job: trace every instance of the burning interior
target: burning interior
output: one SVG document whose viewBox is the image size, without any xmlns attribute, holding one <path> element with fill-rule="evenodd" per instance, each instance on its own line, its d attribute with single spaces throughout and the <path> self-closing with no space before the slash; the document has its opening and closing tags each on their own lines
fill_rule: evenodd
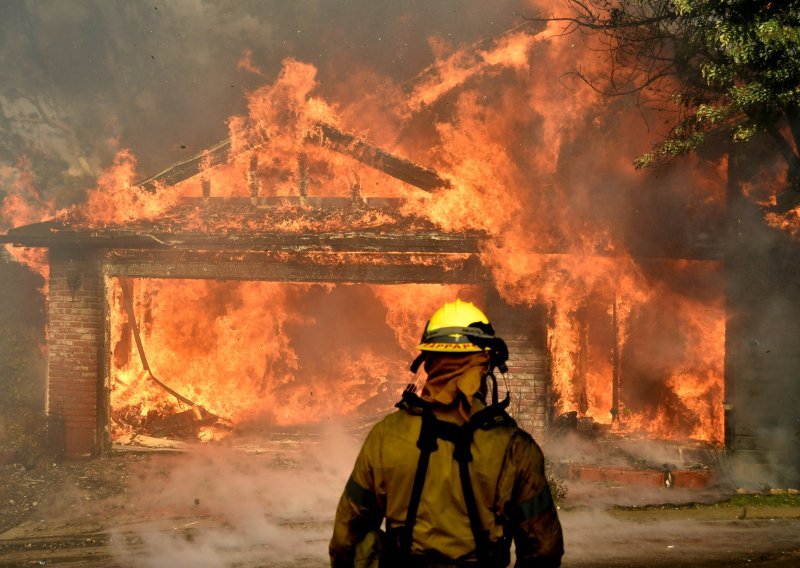
<svg viewBox="0 0 800 568">
<path fill-rule="evenodd" d="M 414 349 L 419 319 L 449 297 L 482 300 L 479 287 L 430 284 L 391 285 L 194 280 L 138 279 L 111 278 L 108 282 L 111 354 L 109 367 L 111 440 L 131 439 L 134 434 L 197 436 L 200 440 L 217 439 L 233 430 L 244 431 L 248 425 L 301 426 L 338 420 L 370 421 L 392 408 L 404 386 L 410 382 L 407 360 Z M 150 368 L 174 389 L 190 400 L 181 401 L 149 377 L 137 352 L 137 333 Z M 170 417 L 196 406 L 203 409 L 188 420 L 176 421 Z"/>
</svg>

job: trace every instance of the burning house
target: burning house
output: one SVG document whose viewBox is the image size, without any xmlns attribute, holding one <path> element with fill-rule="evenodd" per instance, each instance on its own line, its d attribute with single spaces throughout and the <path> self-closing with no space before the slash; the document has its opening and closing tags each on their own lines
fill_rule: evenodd
<svg viewBox="0 0 800 568">
<path fill-rule="evenodd" d="M 179 164 L 138 185 L 147 191 L 199 175 L 202 195 L 182 197 L 154 219 L 98 226 L 77 217 L 14 228 L 3 240 L 24 247 L 41 247 L 49 249 L 48 411 L 61 433 L 66 454 L 75 457 L 109 450 L 113 438 L 137 426 L 156 435 L 164 417 L 191 408 L 197 424 L 231 423 L 266 415 L 278 424 L 298 424 L 352 413 L 380 395 L 371 409 L 374 413 L 391 408 L 395 396 L 409 380 L 401 349 L 392 344 L 387 354 L 377 327 L 342 354 L 341 341 L 325 335 L 348 334 L 347 327 L 370 328 L 359 312 L 386 317 L 369 304 L 406 302 L 387 317 L 407 317 L 408 304 L 417 308 L 402 335 L 391 340 L 408 343 L 419 324 L 417 310 L 428 310 L 443 298 L 461 294 L 492 306 L 515 351 L 513 360 L 515 390 L 524 394 L 518 409 L 520 419 L 531 429 L 543 430 L 548 412 L 542 310 L 513 310 L 499 299 L 477 257 L 483 233 L 442 231 L 428 221 L 401 212 L 398 199 L 362 197 L 356 186 L 348 198 L 308 196 L 308 157 L 298 157 L 298 191 L 296 196 L 263 196 L 256 150 L 246 147 L 248 197 L 214 197 L 212 181 L 198 172 L 201 159 Z M 321 144 L 426 191 L 447 184 L 436 173 L 390 154 L 326 125 Z M 313 353 L 317 362 L 299 361 L 291 330 L 308 334 L 310 323 L 326 326 Z M 335 322 L 315 322 L 303 304 L 336 301 L 343 302 Z M 189 351 L 165 354 L 176 341 Z M 227 330 L 215 329 L 215 318 L 223 316 Z M 233 160 L 225 145 L 216 159 Z M 208 368 L 209 357 L 217 357 L 216 368 Z M 301 387 L 292 384 L 305 374 Z"/>
<path fill-rule="evenodd" d="M 401 198 L 364 197 L 356 182 L 347 197 L 308 195 L 315 160 L 303 152 L 294 159 L 296 195 L 262 195 L 272 172 L 260 165 L 259 151 L 270 139 L 267 135 L 233 149 L 226 143 L 137 184 L 145 197 L 178 184 L 200 192 L 171 199 L 156 217 L 97 223 L 78 215 L 12 229 L 2 240 L 18 246 L 49 249 L 48 409 L 69 457 L 107 452 L 114 441 L 131 440 L 131 434 L 175 434 L 183 427 L 201 439 L 214 439 L 236 425 L 265 419 L 282 427 L 355 416 L 364 420 L 390 409 L 398 393 L 409 380 L 405 365 L 424 316 L 443 300 L 459 295 L 486 306 L 511 349 L 510 376 L 505 386 L 515 395 L 514 414 L 527 429 L 543 434 L 560 412 L 572 409 L 591 424 L 604 423 L 617 430 L 647 431 L 646 416 L 632 413 L 637 385 L 622 382 L 620 301 L 598 294 L 584 301 L 574 314 L 579 347 L 576 357 L 562 363 L 552 336 L 558 325 L 542 306 L 513 306 L 502 300 L 489 270 L 481 263 L 480 252 L 491 238 L 483 231 L 446 231 L 420 216 L 403 212 Z M 435 172 L 377 148 L 330 125 L 317 123 L 305 142 L 324 152 L 334 152 L 424 191 L 448 191 L 447 182 Z M 721 431 L 720 399 L 697 402 L 696 415 L 650 424 L 651 435 L 669 438 L 692 437 L 718 443 Z M 247 196 L 215 196 L 214 167 L 233 168 L 242 166 Z M 308 305 L 340 304 L 323 322 Z"/>
<path fill-rule="evenodd" d="M 350 132 L 326 101 L 314 96 L 315 69 L 288 59 L 275 83 L 249 94 L 249 116 L 230 119 L 230 138 L 150 178 L 136 181 L 132 157 L 123 151 L 84 204 L 39 223 L 20 223 L 0 239 L 20 249 L 48 250 L 47 411 L 68 456 L 97 455 L 138 435 L 186 435 L 207 441 L 263 424 L 290 428 L 337 418 L 368 422 L 390 409 L 410 377 L 407 368 L 425 319 L 441 302 L 460 296 L 484 307 L 512 351 L 507 382 L 515 418 L 542 438 L 563 427 L 656 440 L 682 440 L 764 461 L 762 425 L 743 412 L 761 377 L 754 366 L 737 361 L 743 327 L 726 327 L 736 306 L 726 302 L 729 252 L 720 244 L 725 222 L 705 214 L 725 200 L 719 163 L 706 171 L 675 174 L 682 200 L 695 198 L 685 187 L 712 186 L 695 213 L 675 220 L 632 190 L 620 198 L 609 188 L 602 194 L 570 165 L 604 120 L 533 80 L 527 71 L 538 30 L 515 29 L 467 54 L 459 52 L 421 75 L 393 115 L 415 135 L 386 149 Z M 408 118 L 439 105 L 446 107 L 426 131 Z M 591 174 L 609 180 L 614 159 L 599 151 Z M 568 136 L 554 124 L 569 120 L 579 126 Z M 438 140 L 430 155 L 418 148 L 428 139 Z M 574 155 L 558 152 L 570 135 Z M 349 124 L 369 121 L 350 109 Z"/>
</svg>

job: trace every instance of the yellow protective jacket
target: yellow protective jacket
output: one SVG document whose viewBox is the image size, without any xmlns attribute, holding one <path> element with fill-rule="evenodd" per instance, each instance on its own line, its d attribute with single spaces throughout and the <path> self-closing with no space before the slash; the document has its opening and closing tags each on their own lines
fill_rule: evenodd
<svg viewBox="0 0 800 568">
<path fill-rule="evenodd" d="M 558 567 L 563 553 L 562 531 L 544 472 L 544 462 L 542 452 L 531 436 L 516 426 L 503 412 L 504 419 L 496 419 L 493 427 L 475 429 L 470 447 L 469 473 L 482 529 L 488 533 L 488 540 L 494 548 L 505 549 L 505 559 L 490 566 L 508 565 L 507 553 L 512 537 L 516 546 L 517 567 Z M 330 546 L 331 565 L 335 568 L 374 565 L 363 560 L 365 543 L 372 543 L 384 517 L 388 534 L 402 534 L 420 455 L 418 446 L 425 403 L 417 399 L 418 405 L 399 405 L 402 409 L 387 416 L 375 425 L 367 436 L 337 508 L 333 535 Z M 458 462 L 454 458 L 455 444 L 439 438 L 429 461 L 411 541 L 412 561 L 404 564 L 416 566 L 479 566 L 473 533 L 462 488 Z M 431 405 L 437 419 L 458 424 L 463 422 L 456 409 Z M 474 401 L 471 418 L 484 407 L 479 401 Z"/>
</svg>

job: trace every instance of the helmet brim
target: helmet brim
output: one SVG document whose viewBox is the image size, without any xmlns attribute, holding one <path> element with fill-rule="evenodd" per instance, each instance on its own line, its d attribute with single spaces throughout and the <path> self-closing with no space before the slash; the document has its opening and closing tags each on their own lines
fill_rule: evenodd
<svg viewBox="0 0 800 568">
<path fill-rule="evenodd" d="M 439 342 L 426 342 L 418 345 L 417 348 L 422 351 L 446 353 L 478 353 L 488 350 L 475 345 L 471 343 Z"/>
</svg>

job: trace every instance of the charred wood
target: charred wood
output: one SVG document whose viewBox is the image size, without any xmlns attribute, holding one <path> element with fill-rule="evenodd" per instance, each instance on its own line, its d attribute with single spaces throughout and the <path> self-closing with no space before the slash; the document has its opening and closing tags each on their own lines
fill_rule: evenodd
<svg viewBox="0 0 800 568">
<path fill-rule="evenodd" d="M 187 160 L 175 163 L 158 173 L 136 184 L 147 191 L 155 191 L 158 186 L 171 186 L 198 174 L 208 168 L 223 164 L 229 160 L 231 144 L 230 139 L 225 139 L 202 153 Z"/>
<path fill-rule="evenodd" d="M 196 437 L 199 429 L 203 427 L 216 424 L 219 420 L 219 418 L 200 407 L 196 406 L 188 410 L 156 419 L 153 420 L 146 425 L 146 430 L 149 435 L 160 438 L 179 438 Z"/>
<path fill-rule="evenodd" d="M 298 252 L 309 251 L 332 252 L 366 252 L 475 253 L 486 238 L 485 234 L 452 234 L 415 230 L 415 234 L 387 229 L 339 232 L 299 233 L 224 234 L 195 232 L 130 230 L 110 229 L 106 231 L 83 229 L 71 230 L 59 222 L 49 221 L 11 229 L 6 235 L 0 234 L 0 244 L 28 247 L 67 247 L 113 249 L 177 249 L 184 250 L 275 251 Z M 722 245 L 716 245 L 698 248 L 690 247 L 674 251 L 665 251 L 641 246 L 631 251 L 632 256 L 640 262 L 680 259 L 685 260 L 718 261 L 723 257 Z M 569 254 L 568 250 L 555 248 L 539 250 L 539 254 Z M 618 252 L 599 250 L 594 254 L 599 257 L 618 257 Z M 276 199 L 260 197 L 258 203 L 274 203 Z M 351 206 L 349 198 L 340 198 L 343 205 Z M 277 201 L 286 201 L 290 197 L 282 197 Z M 316 199 L 312 196 L 306 199 L 311 202 Z M 244 198 L 249 206 L 251 198 Z"/>
<path fill-rule="evenodd" d="M 476 257 L 435 265 L 415 265 L 411 259 L 405 264 L 322 264 L 291 262 L 279 262 L 257 254 L 234 257 L 223 254 L 224 258 L 212 252 L 176 254 L 180 251 L 151 251 L 148 255 L 143 252 L 138 254 L 106 261 L 104 271 L 108 276 L 200 279 L 253 280 L 284 282 L 349 282 L 394 284 L 417 283 L 471 283 L 480 284 L 486 281 L 487 274 Z"/>
<path fill-rule="evenodd" d="M 385 151 L 355 135 L 341 130 L 329 124 L 319 122 L 314 125 L 314 130 L 306 139 L 309 143 L 313 143 L 349 156 L 366 165 L 411 185 L 427 191 L 449 187 L 449 182 L 440 177 L 435 171 Z M 207 169 L 226 163 L 234 156 L 259 148 L 270 139 L 264 132 L 254 131 L 243 146 L 233 149 L 229 138 L 222 141 L 193 158 L 173 164 L 157 174 L 136 183 L 140 187 L 148 191 L 155 191 L 158 186 L 172 186 L 196 175 Z M 301 187 L 304 180 L 301 174 Z"/>
<path fill-rule="evenodd" d="M 349 156 L 375 169 L 420 189 L 427 191 L 450 187 L 449 181 L 441 178 L 437 172 L 419 165 L 411 161 L 394 155 L 379 148 L 352 134 L 340 130 L 333 126 L 321 122 L 316 125 L 318 132 L 318 136 L 310 136 L 308 140 Z"/>
<path fill-rule="evenodd" d="M 247 183 L 251 199 L 255 200 L 259 197 L 260 187 L 258 176 L 258 155 L 254 153 L 250 157 L 250 158 L 247 176 Z"/>
<path fill-rule="evenodd" d="M 111 231 L 104 233 L 92 231 L 60 232 L 51 235 L 31 236 L 24 239 L 6 241 L 24 246 L 101 248 L 114 249 L 172 249 L 189 250 L 272 251 L 300 252 L 304 251 L 337 252 L 389 252 L 468 253 L 477 252 L 479 239 L 459 236 L 436 234 L 407 235 L 401 234 L 381 234 L 361 232 L 335 233 L 322 233 L 242 235 L 215 235 L 204 233 L 187 233 L 179 235 L 168 233 L 149 233 L 133 231 Z"/>
<path fill-rule="evenodd" d="M 301 198 L 304 199 L 308 196 L 308 178 L 309 174 L 308 161 L 307 157 L 305 153 L 301 153 L 298 160 L 298 192 Z"/>
</svg>

